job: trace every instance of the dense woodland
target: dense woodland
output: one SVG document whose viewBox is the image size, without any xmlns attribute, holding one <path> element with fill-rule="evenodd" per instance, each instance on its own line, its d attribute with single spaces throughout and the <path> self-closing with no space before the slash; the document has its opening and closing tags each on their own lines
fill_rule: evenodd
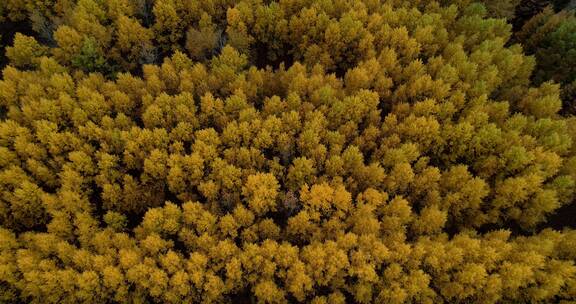
<svg viewBox="0 0 576 304">
<path fill-rule="evenodd" d="M 5 62 L 0 82 L 0 303 L 574 303 L 576 296 L 576 219 L 563 220 L 569 227 L 552 223 L 550 219 L 574 209 L 576 182 L 576 17 L 569 1 L 503 0 L 274 0 L 0 0 L 1 51 Z"/>
</svg>

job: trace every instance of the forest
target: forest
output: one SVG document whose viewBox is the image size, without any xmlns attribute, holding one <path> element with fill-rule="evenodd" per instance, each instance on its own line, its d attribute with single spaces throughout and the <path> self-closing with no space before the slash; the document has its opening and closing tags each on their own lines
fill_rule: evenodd
<svg viewBox="0 0 576 304">
<path fill-rule="evenodd" d="M 576 303 L 576 1 L 557 0 L 0 0 L 0 303 L 271 303 L 343 304 L 348 303 Z"/>
</svg>

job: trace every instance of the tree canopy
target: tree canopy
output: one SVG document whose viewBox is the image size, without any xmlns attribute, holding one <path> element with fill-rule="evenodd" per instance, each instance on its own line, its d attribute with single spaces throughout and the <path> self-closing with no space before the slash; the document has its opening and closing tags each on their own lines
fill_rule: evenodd
<svg viewBox="0 0 576 304">
<path fill-rule="evenodd" d="M 16 35 L 5 51 L 10 64 L 1 71 L 0 92 L 0 303 L 222 303 L 246 301 L 256 303 L 572 303 L 576 298 L 576 230 L 543 229 L 550 214 L 574 202 L 576 185 L 576 118 L 562 112 L 567 81 L 574 81 L 574 41 L 574 18 L 545 10 L 513 37 L 512 26 L 494 6 L 469 1 L 331 0 L 219 0 L 197 1 L 171 0 L 9 0 L 0 2 L 1 19 L 30 21 L 38 36 Z"/>
</svg>

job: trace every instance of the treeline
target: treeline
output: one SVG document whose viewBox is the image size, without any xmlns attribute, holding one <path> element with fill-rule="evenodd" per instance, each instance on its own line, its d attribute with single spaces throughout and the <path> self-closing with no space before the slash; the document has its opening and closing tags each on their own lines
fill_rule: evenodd
<svg viewBox="0 0 576 304">
<path fill-rule="evenodd" d="M 17 35 L 5 53 L 10 60 L 0 82 L 0 205 L 0 303 L 186 303 L 190 302 L 327 303 L 570 303 L 576 299 L 576 231 L 536 230 L 554 211 L 573 202 L 576 176 L 576 118 L 562 112 L 562 96 L 569 96 L 568 78 L 575 66 L 568 64 L 574 16 L 545 9 L 514 34 L 510 22 L 488 4 L 444 1 L 301 0 L 179 1 L 78 0 L 30 1 L 8 0 L 0 4 L 4 17 L 14 20 L 30 19 L 38 36 Z M 542 68 L 543 56 L 555 67 Z"/>
</svg>

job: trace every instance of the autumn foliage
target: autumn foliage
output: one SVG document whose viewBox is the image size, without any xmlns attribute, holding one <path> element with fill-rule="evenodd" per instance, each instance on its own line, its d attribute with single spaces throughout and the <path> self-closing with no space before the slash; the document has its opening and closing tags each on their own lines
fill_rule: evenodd
<svg viewBox="0 0 576 304">
<path fill-rule="evenodd" d="M 576 231 L 544 229 L 548 215 L 573 202 L 576 177 L 576 118 L 560 115 L 562 87 L 537 72 L 538 86 L 531 79 L 537 62 L 518 44 L 510 45 L 511 27 L 504 19 L 493 19 L 483 5 L 467 1 L 285 0 L 218 0 L 196 1 L 172 0 L 2 0 L 0 11 L 5 20 L 31 20 L 38 37 L 17 34 L 5 54 L 10 60 L 0 84 L 0 303 L 571 303 L 576 300 Z M 540 23 L 553 22 L 552 16 L 542 15 Z M 574 35 L 562 27 L 555 35 Z"/>
</svg>

